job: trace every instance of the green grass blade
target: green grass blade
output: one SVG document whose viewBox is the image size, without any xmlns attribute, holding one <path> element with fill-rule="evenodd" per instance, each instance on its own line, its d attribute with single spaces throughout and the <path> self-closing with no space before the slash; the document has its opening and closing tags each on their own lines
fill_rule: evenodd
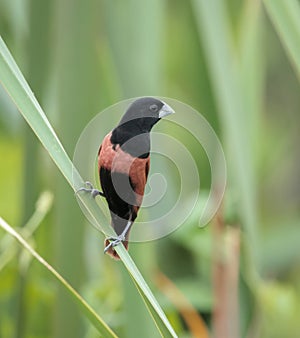
<svg viewBox="0 0 300 338">
<path fill-rule="evenodd" d="M 0 78 L 4 87 L 15 103 L 19 110 L 42 143 L 57 166 L 73 189 L 76 190 L 83 185 L 83 181 L 76 169 L 73 169 L 73 165 L 40 106 L 34 96 L 14 61 L 1 37 L 0 39 Z M 177 336 L 165 315 L 139 271 L 123 246 L 118 246 L 117 251 L 127 269 L 141 290 L 144 298 L 151 306 L 152 310 L 156 312 L 161 321 L 155 322 L 162 332 L 166 331 L 165 337 L 177 337 Z M 90 194 L 80 194 L 79 197 L 92 218 L 107 235 L 115 235 L 112 229 L 107 223 L 106 219 L 95 201 Z"/>
<path fill-rule="evenodd" d="M 163 337 L 177 337 L 177 336 L 165 315 L 157 301 L 153 295 L 149 287 L 138 269 L 131 258 L 127 253 L 127 252 L 123 246 L 118 246 L 114 248 L 122 259 L 123 263 L 133 279 L 151 314 L 159 330 Z"/>
<path fill-rule="evenodd" d="M 55 162 L 56 164 L 61 170 L 63 174 L 70 183 L 72 182 L 72 176 L 67 174 L 72 171 L 72 164 L 65 152 L 62 146 L 50 124 L 23 76 L 9 52 L 2 38 L 0 36 L 1 64 L 1 81 L 4 87 L 13 100 L 27 122 L 36 134 Z M 46 128 L 48 129 L 48 133 L 39 133 Z M 56 156 L 60 153 L 66 156 Z"/>
<path fill-rule="evenodd" d="M 239 34 L 238 44 L 240 59 L 241 88 L 243 91 L 244 109 L 247 109 L 245 116 L 249 131 L 249 142 L 252 147 L 253 157 L 254 159 L 260 146 L 259 142 L 260 138 L 260 131 L 262 110 L 262 106 L 265 84 L 265 71 L 262 44 L 262 8 L 260 0 L 248 0 L 244 2 L 243 9 L 240 19 L 240 23 L 238 28 Z"/>
<path fill-rule="evenodd" d="M 300 5 L 299 1 L 295 0 L 289 0 L 285 1 L 281 0 L 264 0 L 264 3 L 270 18 L 273 23 L 278 34 L 281 39 L 290 58 L 296 69 L 298 76 L 300 81 Z"/>
<path fill-rule="evenodd" d="M 84 313 L 98 330 L 102 337 L 106 337 L 109 338 L 113 337 L 117 337 L 116 335 L 89 305 L 55 269 L 46 261 L 28 244 L 26 240 L 9 225 L 0 217 L 0 226 L 12 236 L 38 261 L 60 282 L 69 293 L 76 302 L 81 308 Z"/>
<path fill-rule="evenodd" d="M 26 240 L 30 239 L 32 235 L 39 226 L 45 217 L 48 213 L 52 205 L 53 199 L 53 195 L 49 192 L 45 190 L 40 196 L 36 204 L 36 208 L 33 214 L 28 221 L 20 230 L 22 235 Z M 18 251 L 16 245 L 12 244 L 13 239 L 8 235 L 9 237 L 4 236 L 0 243 L 0 253 L 1 251 L 0 260 L 0 272 L 4 268 L 17 253 Z"/>
<path fill-rule="evenodd" d="M 53 1 L 53 10 L 52 25 L 55 26 L 53 44 L 51 48 L 55 57 L 51 59 L 52 73 L 53 95 L 48 101 L 54 109 L 56 131 L 60 136 L 61 141 L 68 154 L 72 155 L 76 141 L 75 135 L 79 135 L 92 116 L 103 104 L 103 86 L 100 82 L 101 77 L 98 71 L 99 59 L 102 59 L 102 52 L 99 54 L 98 47 L 102 51 L 97 37 L 100 28 L 99 13 L 101 9 L 100 2 L 96 1 L 86 1 L 83 6 L 82 0 L 74 0 L 71 7 L 68 0 Z M 58 172 L 54 175 L 54 183 L 53 187 L 56 199 L 53 217 L 53 232 L 55 240 L 55 265 L 59 271 L 63 271 L 64 275 L 76 289 L 81 289 L 86 279 L 85 253 L 86 244 L 84 240 L 86 233 L 92 230 L 78 225 L 74 232 L 74 224 L 84 224 L 84 216 L 72 194 L 68 185 Z M 66 337 L 81 338 L 84 324 L 80 318 L 80 314 L 71 301 L 63 291 L 60 286 L 57 291 L 54 307 L 54 328 L 55 338 L 62 338 Z M 44 1 L 30 0 L 44 8 Z M 71 209 L 73 212 L 64 212 Z M 71 265 L 70 262 L 77 262 Z M 67 312 L 68 316 L 63 315 Z"/>
<path fill-rule="evenodd" d="M 29 125 L 33 130 L 59 169 L 73 189 L 75 191 L 85 183 L 75 168 L 73 170 L 73 165 L 42 109 L 37 101 L 23 76 L 18 68 L 1 37 L 0 38 L 0 80 L 8 93 Z M 107 234 L 113 235 L 112 230 L 106 222 L 106 219 L 97 206 L 96 202 L 89 196 L 81 195 L 82 202 L 86 206 L 87 210 L 91 211 L 91 216 Z"/>
<path fill-rule="evenodd" d="M 245 229 L 252 248 L 252 252 L 257 263 L 257 245 L 258 247 L 256 204 L 252 150 L 248 139 L 251 132 L 247 119 L 246 109 L 244 108 L 243 93 L 240 87 L 241 80 L 235 62 L 233 38 L 230 26 L 230 22 L 224 1 L 213 0 L 209 1 L 199 0 L 193 0 L 196 20 L 198 25 L 199 32 L 206 55 L 207 62 L 222 125 L 226 148 L 226 157 L 229 168 L 228 172 L 232 174 L 228 178 L 228 183 L 239 196 L 239 216 Z"/>
</svg>

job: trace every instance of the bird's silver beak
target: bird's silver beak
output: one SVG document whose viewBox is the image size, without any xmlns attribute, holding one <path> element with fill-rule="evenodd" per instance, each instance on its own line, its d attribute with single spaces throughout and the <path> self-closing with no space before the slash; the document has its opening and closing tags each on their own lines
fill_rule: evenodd
<svg viewBox="0 0 300 338">
<path fill-rule="evenodd" d="M 176 113 L 175 112 L 170 106 L 165 103 L 164 104 L 160 110 L 159 113 L 159 118 L 162 118 L 168 115 L 172 114 Z"/>
</svg>

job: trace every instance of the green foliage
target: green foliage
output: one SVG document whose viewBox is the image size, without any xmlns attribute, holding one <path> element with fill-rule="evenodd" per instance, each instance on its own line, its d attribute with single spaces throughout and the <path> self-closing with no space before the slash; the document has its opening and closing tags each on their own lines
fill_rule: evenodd
<svg viewBox="0 0 300 338">
<path fill-rule="evenodd" d="M 52 273 L 55 277 L 65 288 L 69 292 L 72 297 L 80 306 L 87 317 L 93 324 L 98 330 L 101 336 L 109 338 L 110 337 L 117 337 L 110 329 L 106 324 L 96 313 L 73 288 L 54 268 L 50 265 L 29 245 L 25 239 L 24 239 L 10 226 L 0 217 L 0 226 L 9 234 L 19 241 L 22 246 L 47 269 Z"/>
<path fill-rule="evenodd" d="M 273 22 L 283 43 L 285 46 L 286 50 L 295 66 L 299 78 L 300 72 L 300 48 L 299 44 L 300 36 L 300 22 L 299 24 L 300 6 L 299 1 L 295 0 L 287 1 L 278 1 L 265 0 L 264 3 L 269 14 L 270 18 Z"/>
<path fill-rule="evenodd" d="M 7 338 L 18 337 L 91 338 L 106 334 L 113 336 L 108 326 L 120 337 L 149 336 L 170 336 L 172 330 L 158 304 L 162 306 L 172 326 L 180 337 L 192 337 L 191 331 L 182 318 L 185 308 L 165 296 L 169 293 L 155 279 L 158 270 L 168 276 L 192 306 L 204 319 L 211 332 L 216 332 L 215 309 L 218 282 L 212 273 L 218 265 L 229 268 L 226 229 L 237 226 L 240 230 L 240 242 L 238 279 L 239 311 L 232 323 L 240 328 L 240 337 L 297 337 L 299 330 L 300 279 L 299 266 L 299 142 L 300 6 L 298 0 L 213 0 L 171 1 L 149 0 L 99 1 L 95 0 L 79 1 L 1 0 L 0 5 L 0 30 L 3 38 L 17 61 L 18 67 L 1 41 L 0 80 L 11 96 L 0 90 L 0 216 L 10 224 L 17 226 L 23 245 L 31 247 L 53 265 L 53 273 L 65 277 L 68 283 L 57 280 L 18 245 L 9 234 L 0 228 L 0 336 Z M 123 264 L 114 261 L 102 254 L 103 237 L 85 222 L 72 192 L 84 183 L 76 170 L 74 188 L 70 157 L 80 134 L 88 121 L 102 109 L 122 99 L 141 95 L 156 95 L 176 98 L 196 108 L 216 130 L 224 148 L 228 169 L 227 189 L 219 215 L 226 225 L 220 237 L 216 232 L 216 219 L 204 229 L 198 228 L 199 206 L 210 185 L 211 173 L 203 149 L 198 149 L 187 133 L 168 126 L 168 133 L 185 143 L 197 156 L 195 161 L 201 176 L 201 197 L 192 214 L 178 230 L 160 241 L 131 245 L 130 256 L 121 247 L 117 249 L 123 258 Z M 105 218 L 91 197 L 79 195 L 87 209 L 106 233 L 113 233 Z M 34 207 L 38 197 L 45 189 L 53 193 L 53 208 L 41 210 Z M 30 127 L 16 113 L 16 106 L 21 109 Z M 41 148 L 31 128 L 38 136 L 47 152 Z M 175 183 L 173 169 L 168 167 L 168 174 Z M 78 294 L 85 298 L 78 301 Z"/>
<path fill-rule="evenodd" d="M 2 39 L 0 41 L 0 75 L 3 85 L 14 101 L 22 114 L 40 140 L 74 191 L 85 184 L 69 158 L 41 108 L 9 52 Z M 118 246 L 116 250 L 134 281 L 138 290 L 143 298 L 156 323 L 159 330 L 164 337 L 175 337 L 177 336 L 165 315 L 133 261 L 123 246 Z M 85 208 L 97 223 L 101 229 L 103 221 L 104 228 L 108 229 L 107 234 L 116 236 L 113 231 L 107 224 L 104 216 L 91 194 L 78 194 Z M 26 241 L 21 242 L 26 247 Z M 16 234 L 12 234 L 17 238 Z M 73 184 L 74 180 L 75 186 Z"/>
</svg>

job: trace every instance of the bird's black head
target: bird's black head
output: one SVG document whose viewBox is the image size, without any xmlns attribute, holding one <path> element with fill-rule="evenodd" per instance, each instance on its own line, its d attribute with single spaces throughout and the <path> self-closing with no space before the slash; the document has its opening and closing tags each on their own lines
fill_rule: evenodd
<svg viewBox="0 0 300 338">
<path fill-rule="evenodd" d="M 126 124 L 128 128 L 132 128 L 138 132 L 139 129 L 140 133 L 150 132 L 152 128 L 161 118 L 175 112 L 169 106 L 158 99 L 150 97 L 144 97 L 136 100 L 130 105 L 121 120 L 119 126 Z"/>
<path fill-rule="evenodd" d="M 174 113 L 170 106 L 163 102 L 158 99 L 150 97 L 144 97 L 136 100 L 130 105 L 121 120 L 118 126 L 113 130 L 111 140 L 112 144 L 120 144 L 121 146 L 132 138 L 136 136 L 145 134 L 139 143 L 147 143 L 147 147 L 150 151 L 150 139 L 147 135 L 151 130 L 154 125 L 162 118 L 170 114 Z M 136 149 L 140 145 L 135 145 Z"/>
</svg>

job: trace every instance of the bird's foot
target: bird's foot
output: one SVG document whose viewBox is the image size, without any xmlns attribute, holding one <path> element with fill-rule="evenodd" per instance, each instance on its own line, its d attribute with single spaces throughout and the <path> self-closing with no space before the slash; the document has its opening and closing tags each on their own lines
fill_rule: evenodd
<svg viewBox="0 0 300 338">
<path fill-rule="evenodd" d="M 113 248 L 118 245 L 124 241 L 125 241 L 125 235 L 122 234 L 116 237 L 110 237 L 106 238 L 106 241 L 109 241 L 109 243 L 104 249 L 104 253 L 105 253 L 111 248 Z"/>
<path fill-rule="evenodd" d="M 105 253 L 116 246 L 123 242 L 124 244 L 125 242 L 125 247 L 127 250 L 128 244 L 128 243 L 126 240 L 126 236 L 132 224 L 131 220 L 130 222 L 129 220 L 126 226 L 120 235 L 116 237 L 114 236 L 113 236 L 106 238 L 106 243 L 109 242 L 109 244 L 105 246 L 104 253 Z"/>
<path fill-rule="evenodd" d="M 92 197 L 94 198 L 99 195 L 103 197 L 105 197 L 105 194 L 102 192 L 96 189 L 94 189 L 93 185 L 88 181 L 85 182 L 85 187 L 82 187 L 75 192 L 75 194 L 76 194 L 82 191 L 86 192 L 91 193 Z"/>
</svg>

